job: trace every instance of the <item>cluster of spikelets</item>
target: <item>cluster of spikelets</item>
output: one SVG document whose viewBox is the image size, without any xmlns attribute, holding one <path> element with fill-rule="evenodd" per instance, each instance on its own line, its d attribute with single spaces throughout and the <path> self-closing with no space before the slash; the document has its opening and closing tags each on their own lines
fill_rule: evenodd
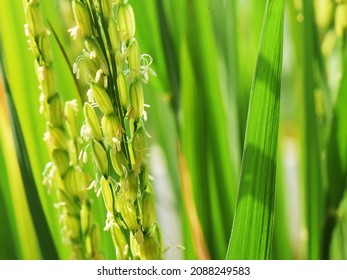
<svg viewBox="0 0 347 280">
<path fill-rule="evenodd" d="M 143 84 L 148 82 L 148 73 L 155 74 L 149 67 L 152 61 L 150 56 L 141 53 L 135 38 L 135 19 L 133 9 L 126 0 L 72 0 L 72 10 L 77 26 L 68 30 L 75 39 L 80 36 L 84 42 L 84 48 L 74 64 L 73 70 L 77 78 L 83 76 L 89 87 L 83 109 L 85 120 L 81 130 L 81 135 L 86 144 L 80 138 L 76 124 L 77 101 L 64 102 L 57 91 L 51 51 L 48 38 L 49 33 L 45 26 L 39 0 L 26 0 L 24 4 L 27 23 L 25 29 L 30 47 L 35 57 L 35 64 L 41 92 L 41 112 L 45 115 L 47 122 L 47 131 L 44 138 L 52 161 L 47 166 L 44 173 L 46 184 L 56 189 L 59 201 L 58 205 L 61 212 L 61 220 L 66 238 L 72 246 L 73 258 L 82 259 L 94 259 L 99 257 L 98 248 L 99 231 L 97 225 L 93 224 L 91 218 L 91 204 L 87 197 L 87 186 L 94 187 L 103 197 L 107 211 L 106 230 L 110 230 L 115 247 L 117 259 L 160 259 L 162 254 L 161 234 L 156 219 L 154 194 L 149 179 L 149 170 L 147 158 L 147 133 L 144 126 L 146 116 L 143 92 Z M 89 147 L 96 167 L 96 175 L 91 184 L 88 174 L 83 170 L 82 161 L 86 161 Z"/>
<path fill-rule="evenodd" d="M 49 33 L 45 26 L 43 17 L 38 0 L 27 0 L 24 5 L 27 24 L 25 26 L 25 32 L 28 38 L 29 45 L 35 57 L 35 65 L 41 93 L 40 97 L 41 107 L 40 109 L 46 118 L 47 128 L 44 138 L 46 142 L 50 157 L 52 161 L 46 166 L 45 173 L 45 183 L 56 190 L 59 201 L 57 204 L 60 214 L 60 219 L 62 226 L 64 239 L 72 246 L 72 258 L 79 259 L 95 259 L 99 258 L 98 242 L 99 238 L 99 227 L 94 223 L 92 223 L 91 212 L 91 204 L 87 196 L 87 188 L 90 180 L 88 174 L 84 172 L 78 159 L 78 155 L 81 149 L 81 139 L 76 124 L 77 104 L 76 100 L 70 101 L 64 103 L 61 96 L 57 90 L 51 50 L 49 39 Z"/>
<path fill-rule="evenodd" d="M 117 259 L 161 259 L 162 250 L 160 230 L 156 221 L 155 206 L 155 200 L 152 187 L 149 180 L 149 171 L 147 157 L 147 135 L 144 125 L 146 117 L 144 107 L 143 84 L 148 81 L 148 73 L 153 72 L 149 67 L 151 60 L 148 55 L 141 55 L 135 36 L 135 19 L 133 10 L 128 1 L 96 0 L 73 0 L 72 4 L 73 12 L 77 26 L 70 30 L 72 37 L 81 36 L 84 41 L 84 48 L 74 65 L 74 71 L 79 78 L 83 74 L 90 88 L 87 93 L 88 101 L 84 105 L 84 113 L 85 121 L 81 131 L 82 136 L 88 143 L 81 154 L 81 158 L 87 159 L 87 148 L 90 148 L 91 154 L 97 168 L 96 177 L 91 186 L 102 193 L 107 211 L 107 217 L 105 230 L 110 230 L 116 250 Z"/>
</svg>

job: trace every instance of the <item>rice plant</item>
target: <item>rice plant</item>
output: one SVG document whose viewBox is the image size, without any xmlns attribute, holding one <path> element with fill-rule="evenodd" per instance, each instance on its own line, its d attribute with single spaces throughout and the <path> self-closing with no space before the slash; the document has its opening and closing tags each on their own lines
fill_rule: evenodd
<svg viewBox="0 0 347 280">
<path fill-rule="evenodd" d="M 0 6 L 0 54 L 1 62 L 0 97 L 0 210 L 4 213 L 0 233 L 0 259 L 313 259 L 347 259 L 346 183 L 347 159 L 346 71 L 347 5 L 345 1 L 321 0 L 264 0 L 260 1 L 210 0 L 63 0 L 57 1 L 35 0 L 12 1 L 2 0 Z"/>
</svg>

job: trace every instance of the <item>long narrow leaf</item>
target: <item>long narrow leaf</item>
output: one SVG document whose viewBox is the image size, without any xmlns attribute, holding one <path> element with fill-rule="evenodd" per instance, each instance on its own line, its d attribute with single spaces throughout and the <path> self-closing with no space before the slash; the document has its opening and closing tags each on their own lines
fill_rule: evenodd
<svg viewBox="0 0 347 280">
<path fill-rule="evenodd" d="M 12 130 L 15 142 L 15 146 L 22 177 L 25 181 L 24 187 L 31 214 L 40 246 L 42 255 L 44 259 L 58 259 L 58 254 L 56 249 L 40 200 L 32 170 L 26 146 L 17 113 L 11 93 L 5 70 L 3 59 L 1 55 L 0 60 L 0 64 L 4 79 L 5 88 L 10 116 Z M 2 49 L 0 44 L 0 54 Z"/>
<path fill-rule="evenodd" d="M 268 0 L 265 15 L 257 64 L 252 86 L 248 115 L 239 189 L 235 216 L 227 255 L 227 259 L 268 259 L 270 255 L 274 216 L 276 161 L 279 121 L 280 97 L 282 59 L 284 0 Z"/>
<path fill-rule="evenodd" d="M 330 210 L 332 209 L 337 210 L 343 197 L 343 193 L 346 188 L 347 170 L 347 116 L 346 112 L 347 96 L 347 72 L 345 68 L 344 71 L 339 90 L 338 95 L 333 112 L 332 125 L 327 145 L 327 173 L 329 186 L 327 196 L 327 205 L 323 237 L 322 259 L 329 259 L 329 254 L 330 244 L 334 228 L 337 221 L 337 215 Z M 345 64 L 347 61 L 347 56 L 344 60 Z"/>
<path fill-rule="evenodd" d="M 19 242 L 15 230 L 15 220 L 13 212 L 13 208 L 11 206 L 10 199 L 7 197 L 9 193 L 8 188 L 5 187 L 9 185 L 9 174 L 5 172 L 7 164 L 5 156 L 3 152 L 5 147 L 2 142 L 10 139 L 5 139 L 2 136 L 3 132 L 7 130 L 5 127 L 5 123 L 7 119 L 7 112 L 5 104 L 5 99 L 2 80 L 0 78 L 0 169 L 2 173 L 0 177 L 0 213 L 3 213 L 0 217 L 0 222 L 2 226 L 2 230 L 0 232 L 0 246 L 3 250 L 0 250 L 0 260 L 11 259 L 18 259 L 18 255 L 17 250 L 14 249 Z"/>
<path fill-rule="evenodd" d="M 315 48 L 315 37 L 314 16 L 313 3 L 310 1 L 303 1 L 303 7 L 304 19 L 302 27 L 302 35 L 303 63 L 303 67 L 304 119 L 303 133 L 304 141 L 303 153 L 305 165 L 305 200 L 308 237 L 308 259 L 319 259 L 321 248 L 321 234 L 323 210 L 322 206 L 324 202 L 322 197 L 323 191 L 323 181 L 321 163 L 321 145 L 319 137 L 319 130 L 315 104 L 315 86 L 314 67 L 316 62 L 313 51 Z"/>
</svg>

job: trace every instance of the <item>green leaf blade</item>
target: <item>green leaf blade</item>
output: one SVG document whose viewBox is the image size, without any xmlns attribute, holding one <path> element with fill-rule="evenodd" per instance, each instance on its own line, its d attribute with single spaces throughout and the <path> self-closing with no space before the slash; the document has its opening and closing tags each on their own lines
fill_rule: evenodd
<svg viewBox="0 0 347 280">
<path fill-rule="evenodd" d="M 27 148 L 25 143 L 23 134 L 17 113 L 8 81 L 6 75 L 4 63 L 2 57 L 0 57 L 0 68 L 2 71 L 4 79 L 5 88 L 7 95 L 8 108 L 9 108 L 11 124 L 16 151 L 22 177 L 25 181 L 24 187 L 30 211 L 38 238 L 42 255 L 44 259 L 58 259 L 58 254 L 52 237 L 50 231 L 48 223 L 45 216 L 43 208 L 41 204 L 30 162 Z M 2 53 L 2 44 L 0 44 L 0 53 Z"/>
<path fill-rule="evenodd" d="M 342 77 L 339 89 L 338 94 L 332 114 L 332 122 L 330 132 L 327 143 L 327 156 L 326 163 L 328 184 L 327 197 L 327 204 L 325 214 L 322 251 L 321 259 L 329 259 L 332 257 L 330 253 L 330 247 L 333 246 L 333 232 L 336 231 L 336 226 L 339 226 L 339 217 L 333 212 L 338 212 L 342 201 L 346 201 L 346 197 L 342 198 L 345 191 L 346 193 L 347 165 L 347 116 L 345 107 L 347 103 L 347 72 L 345 68 Z M 345 55 L 343 60 L 346 65 L 347 59 Z"/>
<path fill-rule="evenodd" d="M 279 119 L 281 78 L 283 34 L 284 0 L 269 0 L 267 4 L 257 64 L 252 86 L 249 108 L 241 173 L 238 198 L 231 237 L 227 255 L 227 259 L 268 259 L 270 255 L 272 237 L 274 213 L 277 150 Z"/>
</svg>

